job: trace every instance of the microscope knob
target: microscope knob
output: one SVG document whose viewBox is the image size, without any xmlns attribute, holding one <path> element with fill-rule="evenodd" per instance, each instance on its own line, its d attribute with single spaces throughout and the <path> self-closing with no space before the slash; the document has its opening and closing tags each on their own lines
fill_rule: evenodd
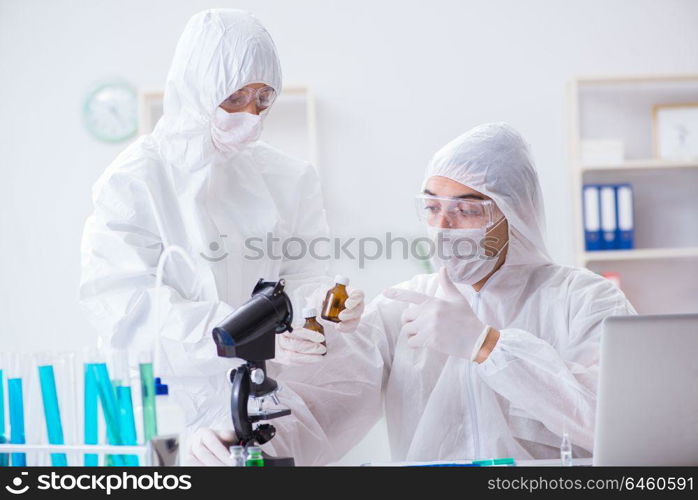
<svg viewBox="0 0 698 500">
<path fill-rule="evenodd" d="M 260 368 L 256 368 L 250 373 L 251 380 L 254 384 L 258 385 L 262 383 L 265 379 L 265 375 L 264 371 Z"/>
<path fill-rule="evenodd" d="M 257 427 L 254 432 L 257 443 L 261 445 L 271 440 L 275 435 L 276 430 L 274 426 L 270 424 L 262 424 Z"/>
</svg>

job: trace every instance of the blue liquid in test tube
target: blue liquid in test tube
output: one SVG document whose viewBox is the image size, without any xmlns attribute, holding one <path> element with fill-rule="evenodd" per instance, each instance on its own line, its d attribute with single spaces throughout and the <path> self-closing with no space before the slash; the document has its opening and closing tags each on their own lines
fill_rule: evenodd
<svg viewBox="0 0 698 500">
<path fill-rule="evenodd" d="M 90 365 L 95 378 L 100 402 L 102 407 L 105 419 L 107 431 L 107 439 L 110 445 L 122 445 L 119 426 L 119 413 L 117 399 L 109 375 L 106 363 L 95 363 Z M 113 465 L 122 466 L 126 465 L 122 455 L 110 455 Z"/>
<path fill-rule="evenodd" d="M 5 432 L 5 410 L 4 387 L 4 378 L 3 371 L 4 370 L 0 369 L 0 444 L 4 444 L 7 442 Z M 0 453 L 0 466 L 9 466 L 9 454 L 5 453 Z"/>
<path fill-rule="evenodd" d="M 132 401 L 132 394 L 131 387 L 120 385 L 116 387 L 119 410 L 119 419 L 121 440 L 123 445 L 137 445 L 137 440 L 134 411 Z M 139 461 L 137 455 L 123 455 L 126 466 L 139 466 Z"/>
<path fill-rule="evenodd" d="M 63 429 L 61 420 L 53 366 L 50 365 L 38 366 L 43 405 L 49 443 L 54 444 L 61 445 L 65 444 L 64 440 Z M 67 459 L 65 453 L 51 453 L 51 461 L 53 466 L 67 466 Z"/>
<path fill-rule="evenodd" d="M 22 382 L 22 378 L 8 378 L 8 384 L 9 406 L 11 432 L 10 441 L 13 444 L 25 444 L 24 411 L 23 403 Z M 12 453 L 12 466 L 26 466 L 26 454 L 22 453 Z"/>
<path fill-rule="evenodd" d="M 91 367 L 92 363 L 86 363 L 84 366 L 84 443 L 87 445 L 96 445 L 98 442 L 98 393 L 96 380 L 94 375 L 94 371 Z M 98 466 L 98 454 L 91 454 L 84 454 L 84 466 Z"/>
</svg>

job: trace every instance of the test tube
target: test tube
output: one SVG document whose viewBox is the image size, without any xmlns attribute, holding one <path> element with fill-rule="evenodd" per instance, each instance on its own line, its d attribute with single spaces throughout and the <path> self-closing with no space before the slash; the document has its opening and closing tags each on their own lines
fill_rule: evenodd
<svg viewBox="0 0 698 500">
<path fill-rule="evenodd" d="M 94 445 L 98 444 L 98 393 L 97 384 L 93 367 L 96 361 L 94 353 L 87 353 L 83 371 L 84 377 L 84 443 L 87 445 Z M 99 459 L 97 454 L 88 453 L 84 455 L 84 466 L 98 466 Z"/>
<path fill-rule="evenodd" d="M 79 444 L 84 423 L 82 418 L 83 402 L 82 378 L 77 376 L 77 368 L 82 368 L 82 360 L 78 361 L 77 352 L 71 351 L 62 354 L 54 361 L 54 370 L 56 375 L 58 396 L 61 403 L 61 415 L 63 426 L 64 437 L 66 444 Z M 69 465 L 79 465 L 82 461 L 82 454 L 75 452 L 67 452 L 66 454 Z"/>
<path fill-rule="evenodd" d="M 89 350 L 85 365 L 85 444 L 98 444 L 98 420 L 97 401 L 101 407 L 107 430 L 107 443 L 115 445 L 122 445 L 119 424 L 119 408 L 114 387 L 109 377 L 109 370 L 102 356 L 94 350 Z M 126 465 L 122 455 L 107 455 L 106 460 L 109 465 Z M 87 454 L 85 458 L 85 465 L 94 466 L 98 465 L 97 455 Z"/>
<path fill-rule="evenodd" d="M 17 353 L 7 354 L 7 369 L 5 374 L 7 379 L 8 407 L 10 429 L 9 432 L 9 442 L 12 444 L 26 444 L 25 423 L 25 410 L 24 389 L 25 383 L 24 379 L 25 371 L 24 371 L 26 360 L 24 355 Z M 25 453 L 13 452 L 10 455 L 10 462 L 12 466 L 27 466 L 27 458 Z"/>
<path fill-rule="evenodd" d="M 561 460 L 561 466 L 573 466 L 572 447 L 570 439 L 568 433 L 565 431 L 563 434 L 562 440 L 560 448 Z"/>
<path fill-rule="evenodd" d="M 155 384 L 152 357 L 151 351 L 143 351 L 140 355 L 139 366 L 143 415 L 144 442 L 148 442 L 158 434 L 155 391 Z"/>
<path fill-rule="evenodd" d="M 119 423 L 119 415 L 117 399 L 110 379 L 106 362 L 98 362 L 96 363 L 90 363 L 89 367 L 95 380 L 99 401 L 103 411 L 107 430 L 107 439 L 110 445 L 122 445 L 120 434 Z M 121 466 L 125 465 L 125 461 L 121 455 L 111 455 L 106 458 L 111 464 Z"/>
<path fill-rule="evenodd" d="M 11 430 L 10 441 L 13 444 L 25 444 L 24 407 L 22 384 L 22 378 L 13 376 L 12 378 L 8 378 L 8 389 L 9 403 L 10 425 Z M 11 453 L 11 462 L 13 466 L 26 466 L 26 453 Z"/>
<path fill-rule="evenodd" d="M 45 420 L 49 443 L 61 445 L 65 444 L 55 379 L 54 369 L 52 365 L 48 364 L 43 364 L 38 367 Z M 67 459 L 65 453 L 51 453 L 51 462 L 53 466 L 67 466 Z"/>
<path fill-rule="evenodd" d="M 0 367 L 0 444 L 5 444 L 7 441 L 5 431 L 5 408 L 4 385 L 4 370 Z M 5 453 L 0 453 L 0 466 L 9 466 L 9 454 Z"/>
<path fill-rule="evenodd" d="M 118 411 L 119 431 L 122 445 L 137 445 L 137 438 L 132 397 L 132 392 L 130 382 L 128 358 L 127 351 L 123 350 L 115 351 L 114 362 L 114 370 L 116 378 L 114 382 L 117 399 Z M 123 458 L 126 466 L 139 466 L 138 456 L 134 455 L 124 455 Z"/>
</svg>

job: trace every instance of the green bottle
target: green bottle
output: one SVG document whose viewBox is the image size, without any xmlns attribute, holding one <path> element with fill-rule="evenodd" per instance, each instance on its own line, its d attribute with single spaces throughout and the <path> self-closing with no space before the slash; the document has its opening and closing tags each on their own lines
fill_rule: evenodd
<svg viewBox="0 0 698 500">
<path fill-rule="evenodd" d="M 247 467 L 264 467 L 264 461 L 261 448 L 257 446 L 249 446 L 247 449 L 247 455 L 245 465 Z"/>
</svg>

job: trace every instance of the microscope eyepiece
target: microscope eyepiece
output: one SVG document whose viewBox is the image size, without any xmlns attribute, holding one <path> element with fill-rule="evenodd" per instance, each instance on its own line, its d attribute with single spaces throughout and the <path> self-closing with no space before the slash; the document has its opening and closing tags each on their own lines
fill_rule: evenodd
<svg viewBox="0 0 698 500">
<path fill-rule="evenodd" d="M 266 282 L 260 279 L 253 290 L 251 298 L 223 320 L 220 324 L 213 329 L 213 337 L 220 357 L 236 357 L 248 360 L 262 360 L 273 359 L 275 354 L 274 350 L 275 344 L 274 335 L 286 331 L 290 331 L 293 316 L 291 301 L 284 291 L 284 279 L 277 282 Z"/>
</svg>

